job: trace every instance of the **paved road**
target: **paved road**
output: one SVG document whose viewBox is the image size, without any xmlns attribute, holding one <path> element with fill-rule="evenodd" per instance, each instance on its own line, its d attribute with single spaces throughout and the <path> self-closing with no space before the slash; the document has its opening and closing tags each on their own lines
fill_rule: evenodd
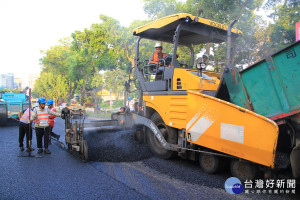
<svg viewBox="0 0 300 200">
<path fill-rule="evenodd" d="M 65 151 L 58 145 L 52 144 L 49 149 L 52 151 L 52 155 L 43 155 L 43 158 L 33 158 L 17 157 L 19 152 L 18 145 L 18 127 L 16 123 L 11 123 L 8 127 L 0 127 L 0 199 L 297 199 L 296 195 L 266 195 L 248 194 L 232 195 L 227 193 L 224 189 L 224 181 L 231 176 L 227 171 L 216 175 L 209 175 L 202 172 L 196 163 L 177 158 L 170 160 L 162 160 L 153 156 L 147 148 L 138 144 L 133 139 L 133 134 L 129 131 L 125 131 L 98 133 L 96 137 L 92 133 L 86 137 L 92 140 L 89 151 L 94 161 L 83 163 Z M 54 131 L 59 134 L 64 135 L 64 125 L 63 120 L 58 119 Z M 33 142 L 33 147 L 36 147 L 36 139 L 34 135 Z M 90 151 L 96 151 L 94 154 Z"/>
</svg>

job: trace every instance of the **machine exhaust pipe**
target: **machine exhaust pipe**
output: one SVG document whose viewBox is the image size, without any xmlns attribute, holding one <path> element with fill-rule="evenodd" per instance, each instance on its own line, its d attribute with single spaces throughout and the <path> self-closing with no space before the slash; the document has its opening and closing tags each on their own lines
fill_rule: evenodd
<svg viewBox="0 0 300 200">
<path fill-rule="evenodd" d="M 231 60 L 231 43 L 232 39 L 231 37 L 232 33 L 231 35 L 231 30 L 233 26 L 238 20 L 233 20 L 235 21 L 232 21 L 228 27 L 227 34 L 227 48 L 226 63 L 226 68 L 230 68 L 230 69 L 232 68 L 232 64 L 230 58 Z"/>
</svg>

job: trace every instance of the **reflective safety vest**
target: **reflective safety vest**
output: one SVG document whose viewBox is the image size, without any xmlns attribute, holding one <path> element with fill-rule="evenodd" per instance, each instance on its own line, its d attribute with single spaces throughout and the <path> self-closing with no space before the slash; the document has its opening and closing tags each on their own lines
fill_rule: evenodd
<svg viewBox="0 0 300 200">
<path fill-rule="evenodd" d="M 153 61 L 155 62 L 157 62 L 160 61 L 158 60 L 163 58 L 167 55 L 164 53 L 162 53 L 163 57 L 162 58 L 159 58 L 158 54 L 156 51 L 153 55 Z"/>
<path fill-rule="evenodd" d="M 48 115 L 48 111 L 45 107 L 44 111 L 42 111 L 39 109 L 37 109 L 37 118 L 39 119 L 35 120 L 34 121 L 39 124 L 37 125 L 40 127 L 45 127 L 49 126 L 48 123 L 49 113 Z"/>
<path fill-rule="evenodd" d="M 29 108 L 27 108 L 25 112 L 23 114 L 20 120 L 20 122 L 27 124 L 29 123 Z M 30 112 L 30 116 L 32 114 L 31 110 Z"/>
<path fill-rule="evenodd" d="M 54 123 L 56 119 L 55 120 L 56 116 L 52 115 L 49 115 L 49 126 L 53 127 L 54 125 Z M 56 109 L 53 107 L 52 109 L 51 107 L 51 111 L 56 112 Z"/>
</svg>

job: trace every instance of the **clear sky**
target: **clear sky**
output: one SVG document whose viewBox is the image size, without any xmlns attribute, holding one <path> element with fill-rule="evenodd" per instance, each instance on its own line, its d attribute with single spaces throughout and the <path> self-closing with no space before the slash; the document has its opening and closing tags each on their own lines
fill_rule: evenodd
<svg viewBox="0 0 300 200">
<path fill-rule="evenodd" d="M 143 4 L 141 0 L 0 0 L 0 74 L 5 73 L 14 73 L 16 77 L 26 76 L 33 73 L 39 73 L 40 69 L 39 60 L 42 56 L 39 51 L 48 49 L 52 46 L 58 44 L 58 40 L 71 35 L 75 30 L 82 30 L 85 28 L 89 28 L 92 23 L 100 23 L 99 16 L 103 14 L 110 16 L 118 20 L 124 26 L 129 26 L 132 21 L 136 19 L 146 19 L 147 17 L 143 10 Z"/>
</svg>

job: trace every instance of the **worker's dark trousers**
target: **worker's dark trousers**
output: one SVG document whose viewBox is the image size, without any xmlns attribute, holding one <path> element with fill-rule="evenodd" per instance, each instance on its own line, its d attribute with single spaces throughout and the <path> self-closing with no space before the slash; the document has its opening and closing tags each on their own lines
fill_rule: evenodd
<svg viewBox="0 0 300 200">
<path fill-rule="evenodd" d="M 20 122 L 19 125 L 19 147 L 23 147 L 23 142 L 25 134 L 26 134 L 26 147 L 29 147 L 29 140 L 33 139 L 32 138 L 32 129 L 30 126 L 30 136 L 29 133 L 29 124 L 27 124 Z"/>
<path fill-rule="evenodd" d="M 44 148 L 46 149 L 48 148 L 49 136 L 49 129 L 50 131 L 49 125 L 48 127 L 42 128 L 35 128 L 36 131 L 37 145 L 38 148 L 43 148 L 42 143 L 42 139 L 44 135 Z"/>
</svg>

